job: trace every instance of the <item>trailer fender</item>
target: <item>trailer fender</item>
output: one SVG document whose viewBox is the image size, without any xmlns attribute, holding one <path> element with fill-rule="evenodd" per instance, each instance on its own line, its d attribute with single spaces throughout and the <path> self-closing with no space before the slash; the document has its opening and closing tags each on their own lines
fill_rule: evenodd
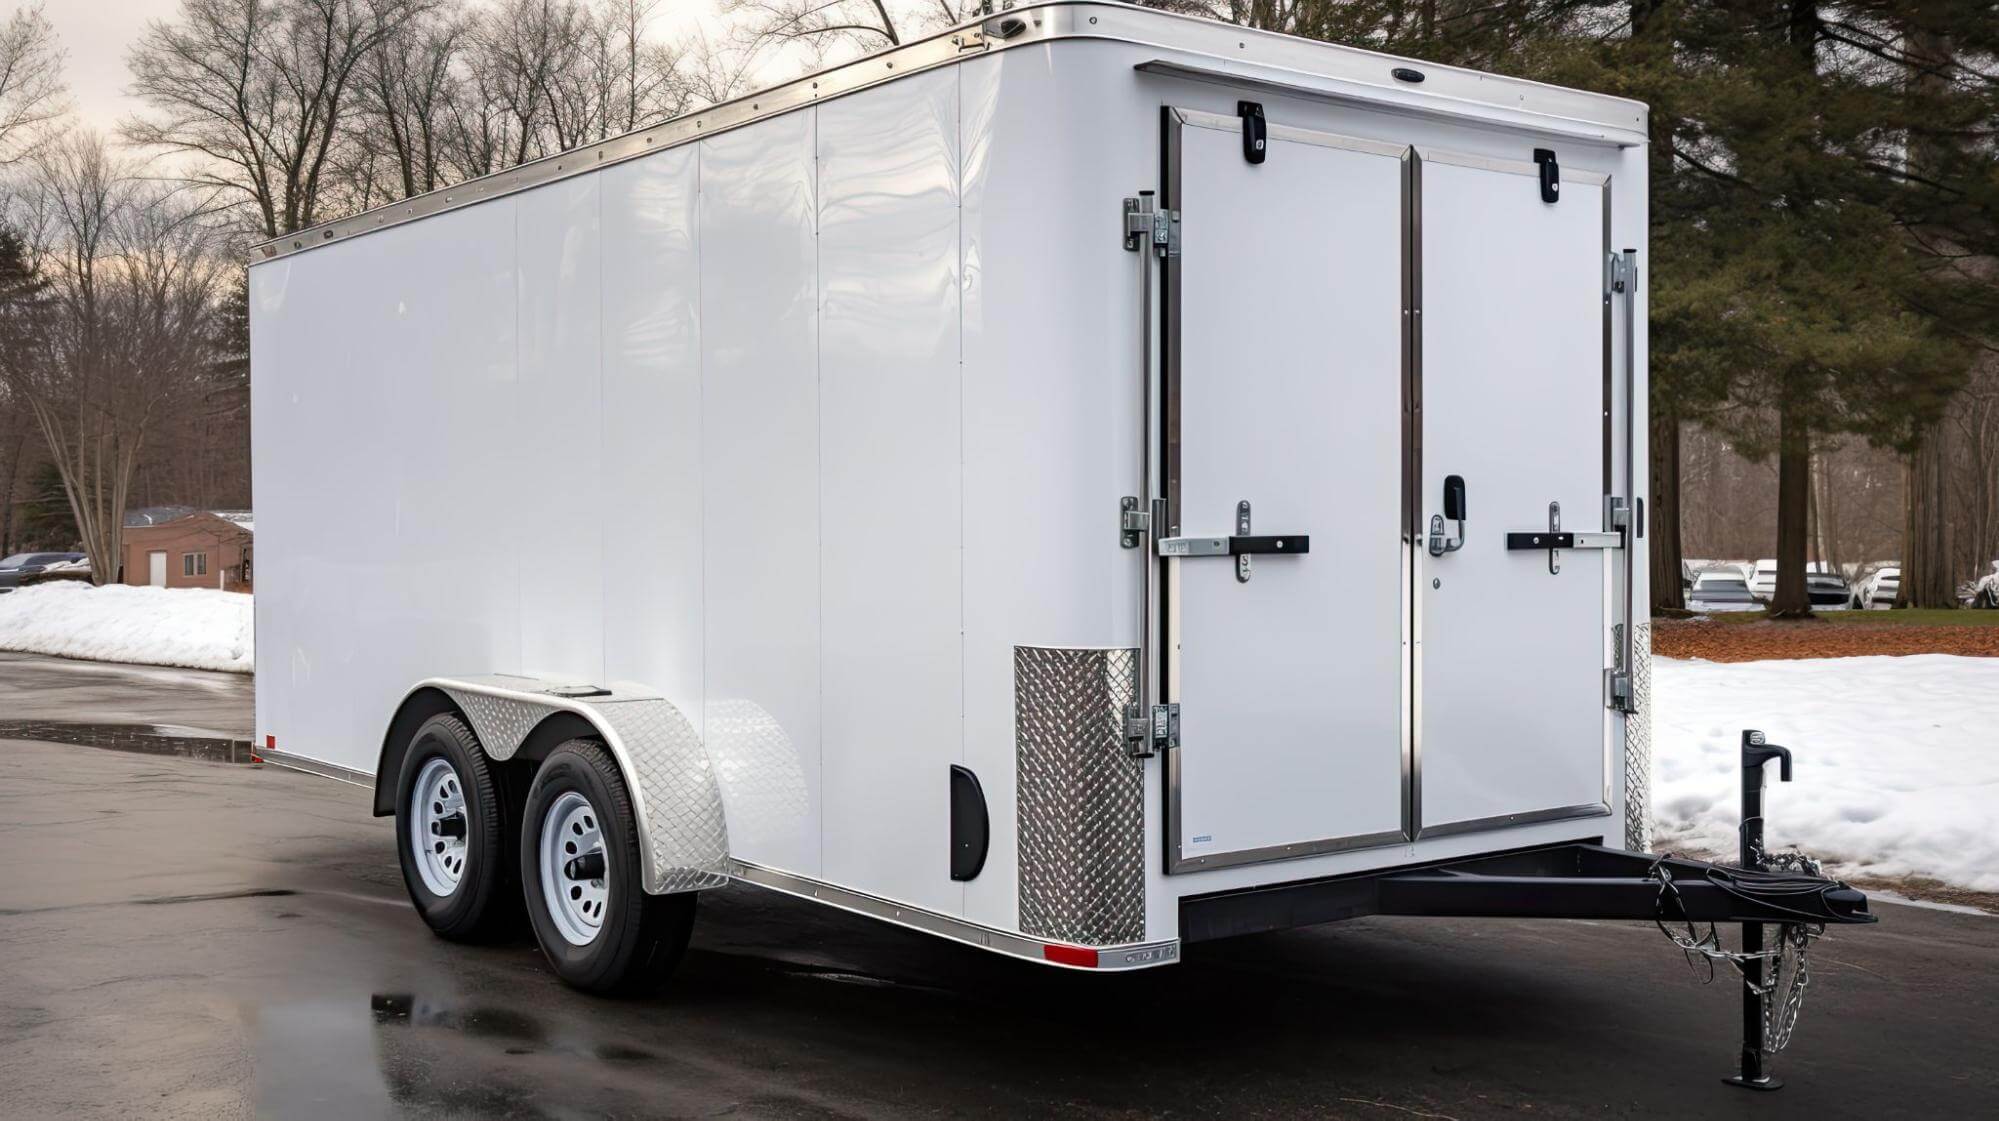
<svg viewBox="0 0 1999 1121">
<path fill-rule="evenodd" d="M 600 739 L 615 759 L 630 794 L 639 830 L 642 879 L 649 894 L 666 894 L 721 886 L 726 880 L 728 845 L 726 821 L 715 770 L 696 730 L 674 703 L 649 693 L 599 688 L 511 675 L 429 679 L 416 685 L 400 704 L 386 734 L 376 784 L 375 813 L 393 814 L 396 781 L 409 737 L 425 718 L 453 710 L 467 719 L 487 756 L 501 763 L 516 757 L 532 758 L 579 734 Z"/>
</svg>

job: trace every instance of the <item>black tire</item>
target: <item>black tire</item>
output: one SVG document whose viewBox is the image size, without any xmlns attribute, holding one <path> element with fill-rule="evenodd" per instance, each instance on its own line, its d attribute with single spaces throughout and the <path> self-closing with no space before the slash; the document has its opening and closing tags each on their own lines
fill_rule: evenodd
<svg viewBox="0 0 1999 1121">
<path fill-rule="evenodd" d="M 596 741 L 571 739 L 552 752 L 540 767 L 527 794 L 518 859 L 525 902 L 536 939 L 555 973 L 570 986 L 589 992 L 610 995 L 641 995 L 658 989 L 684 954 L 695 914 L 696 893 L 653 895 L 644 892 L 636 820 L 620 771 L 606 749 Z M 606 895 L 598 928 L 586 944 L 576 944 L 563 934 L 544 894 L 540 842 L 551 809 L 565 793 L 579 794 L 601 820 Z"/>
<path fill-rule="evenodd" d="M 396 821 L 398 856 L 406 887 L 417 912 L 437 935 L 455 941 L 488 941 L 518 929 L 520 911 L 514 828 L 502 789 L 472 730 L 457 715 L 446 713 L 428 718 L 412 736 L 398 779 Z M 418 777 L 433 758 L 450 764 L 464 802 L 465 852 L 455 888 L 442 895 L 431 888 L 419 870 L 411 822 L 416 816 L 412 801 Z"/>
</svg>

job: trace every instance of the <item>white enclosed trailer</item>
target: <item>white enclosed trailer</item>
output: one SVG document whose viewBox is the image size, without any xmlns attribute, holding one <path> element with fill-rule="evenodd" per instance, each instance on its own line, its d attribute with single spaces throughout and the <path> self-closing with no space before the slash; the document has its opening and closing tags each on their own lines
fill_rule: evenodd
<svg viewBox="0 0 1999 1121">
<path fill-rule="evenodd" d="M 467 936 L 510 902 L 517 874 L 545 949 L 570 981 L 612 988 L 674 957 L 697 891 L 733 878 L 1017 956 L 1098 970 L 1173 962 L 1184 940 L 1376 911 L 1517 913 L 1429 901 L 1408 872 L 1499 853 L 1643 850 L 1645 794 L 1644 494 L 1646 110 L 1637 103 L 1109 3 L 1025 7 L 652 128 L 268 243 L 251 269 L 256 492 L 259 511 L 257 718 L 267 757 L 373 784 L 377 814 L 397 814 L 410 892 L 434 927 Z"/>
</svg>

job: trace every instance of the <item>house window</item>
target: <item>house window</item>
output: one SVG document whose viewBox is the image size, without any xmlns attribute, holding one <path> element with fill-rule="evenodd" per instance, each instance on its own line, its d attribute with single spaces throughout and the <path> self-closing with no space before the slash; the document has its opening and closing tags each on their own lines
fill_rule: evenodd
<svg viewBox="0 0 1999 1121">
<path fill-rule="evenodd" d="M 198 553 L 184 553 L 182 557 L 183 563 L 183 575 L 186 577 L 205 576 L 208 570 L 208 555 L 204 552 Z"/>
</svg>

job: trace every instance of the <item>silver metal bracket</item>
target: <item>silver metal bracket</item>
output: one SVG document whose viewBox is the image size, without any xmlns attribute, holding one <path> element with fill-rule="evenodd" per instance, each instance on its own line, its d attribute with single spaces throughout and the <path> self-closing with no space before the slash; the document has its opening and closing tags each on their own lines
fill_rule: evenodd
<svg viewBox="0 0 1999 1121">
<path fill-rule="evenodd" d="M 1628 671 L 1620 669 L 1610 669 L 1605 671 L 1605 687 L 1606 707 L 1618 712 L 1627 714 L 1635 712 L 1636 708 L 1632 677 Z"/>
<path fill-rule="evenodd" d="M 1429 522 L 1428 553 L 1434 557 L 1440 557 L 1459 550 L 1464 546 L 1466 534 L 1463 520 L 1456 520 L 1457 537 L 1447 536 L 1445 530 L 1445 518 L 1440 514 L 1433 514 Z"/>
<path fill-rule="evenodd" d="M 1140 500 L 1134 496 L 1126 496 L 1121 499 L 1120 511 L 1121 546 L 1126 549 L 1135 549 L 1141 546 L 1143 536 L 1151 530 L 1151 519 L 1149 514 L 1140 508 Z"/>
<path fill-rule="evenodd" d="M 1151 720 L 1146 716 L 1143 707 L 1136 702 L 1125 706 L 1125 735 L 1129 755 L 1136 757 L 1148 757 L 1154 754 Z"/>
<path fill-rule="evenodd" d="M 1139 704 L 1126 706 L 1126 736 L 1129 754 L 1135 757 L 1150 757 L 1160 750 L 1180 747 L 1179 704 L 1153 704 L 1148 717 Z"/>
<path fill-rule="evenodd" d="M 1239 537 L 1248 537 L 1251 533 L 1251 506 L 1248 500 L 1240 500 L 1237 505 L 1235 534 Z M 1252 567 L 1252 556 L 1247 552 L 1236 555 L 1236 578 L 1239 583 L 1247 583 L 1251 579 Z"/>
<path fill-rule="evenodd" d="M 1177 257 L 1180 253 L 1180 211 L 1167 209 L 1156 209 L 1152 192 L 1143 192 L 1138 196 L 1123 199 L 1124 243 L 1126 250 L 1136 252 L 1149 247 L 1160 257 Z"/>
<path fill-rule="evenodd" d="M 1152 709 L 1151 732 L 1153 744 L 1159 749 L 1177 749 L 1180 745 L 1180 705 L 1176 703 L 1154 705 Z"/>
<path fill-rule="evenodd" d="M 1632 526 L 1632 508 L 1623 496 L 1606 496 L 1604 524 L 1607 528 L 1623 531 L 1627 539 Z"/>
<path fill-rule="evenodd" d="M 1607 255 L 1609 263 L 1609 292 L 1614 295 L 1620 295 L 1628 291 L 1634 278 L 1635 268 L 1635 261 L 1627 259 L 1624 254 L 1613 252 Z"/>
<path fill-rule="evenodd" d="M 1559 534 L 1561 530 L 1561 515 L 1559 502 L 1552 500 L 1549 504 L 1549 531 L 1551 535 Z M 1548 554 L 1548 566 L 1550 574 L 1560 574 L 1560 558 L 1559 549 L 1551 547 Z"/>
</svg>

